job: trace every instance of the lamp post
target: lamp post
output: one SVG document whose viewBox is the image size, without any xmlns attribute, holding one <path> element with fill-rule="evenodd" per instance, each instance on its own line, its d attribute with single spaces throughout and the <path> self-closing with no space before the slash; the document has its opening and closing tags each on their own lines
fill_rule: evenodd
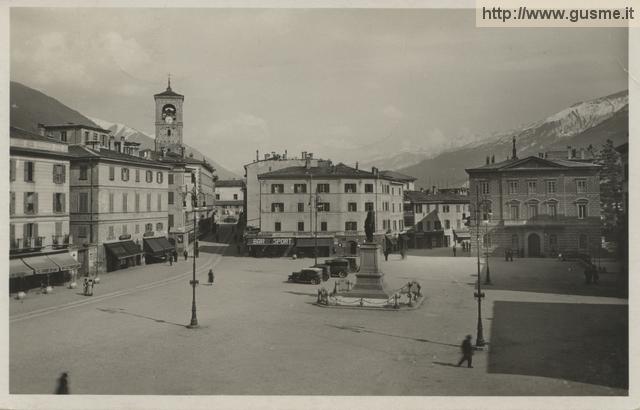
<svg viewBox="0 0 640 410">
<path fill-rule="evenodd" d="M 485 247 L 485 255 L 486 273 L 484 285 L 491 285 L 492 283 L 490 278 L 489 257 L 489 225 L 492 213 L 491 212 L 487 212 L 488 217 L 486 221 L 485 237 L 484 243 Z M 485 212 L 487 209 L 487 203 L 485 199 L 484 204 Z"/>
<path fill-rule="evenodd" d="M 193 263 L 192 280 L 189 282 L 192 287 L 192 300 L 191 317 L 190 324 L 186 327 L 192 329 L 199 327 L 197 317 L 196 294 L 196 287 L 199 282 L 196 278 L 196 255 L 198 243 L 197 239 L 198 235 L 197 218 L 197 214 L 196 210 L 198 203 L 198 198 L 199 194 L 195 182 L 189 192 L 185 184 L 184 191 L 180 191 L 183 196 L 183 201 L 185 201 L 188 194 L 191 194 L 191 200 L 193 216 L 194 241 L 193 256 Z M 188 243 L 188 236 L 187 241 Z"/>
<path fill-rule="evenodd" d="M 483 335 L 483 330 L 481 312 L 481 308 L 482 298 L 485 296 L 481 289 L 480 255 L 480 214 L 479 191 L 479 186 L 476 184 L 476 207 L 475 211 L 476 215 L 476 232 L 477 254 L 477 292 L 473 293 L 477 300 L 477 310 L 478 314 L 477 319 L 477 328 L 476 347 L 483 347 L 485 343 Z"/>
</svg>

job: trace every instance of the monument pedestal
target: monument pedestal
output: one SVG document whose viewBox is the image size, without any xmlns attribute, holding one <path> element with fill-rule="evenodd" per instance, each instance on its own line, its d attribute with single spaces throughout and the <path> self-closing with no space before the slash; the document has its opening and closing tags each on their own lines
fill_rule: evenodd
<svg viewBox="0 0 640 410">
<path fill-rule="evenodd" d="M 338 293 L 339 296 L 353 298 L 388 299 L 390 294 L 383 279 L 384 274 L 378 269 L 379 245 L 375 243 L 363 243 L 360 248 L 360 269 L 356 276 L 356 282 L 353 288 L 349 292 Z"/>
</svg>

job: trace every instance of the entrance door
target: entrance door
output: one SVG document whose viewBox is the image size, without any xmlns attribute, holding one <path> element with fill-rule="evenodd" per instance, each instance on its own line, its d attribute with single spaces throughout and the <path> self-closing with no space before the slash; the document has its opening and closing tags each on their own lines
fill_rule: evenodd
<svg viewBox="0 0 640 410">
<path fill-rule="evenodd" d="M 351 241 L 350 244 L 350 254 L 352 255 L 356 255 L 357 253 L 357 243 L 355 241 Z"/>
<path fill-rule="evenodd" d="M 539 235 L 533 233 L 529 235 L 528 240 L 528 256 L 531 257 L 539 257 L 540 255 L 540 239 Z"/>
</svg>

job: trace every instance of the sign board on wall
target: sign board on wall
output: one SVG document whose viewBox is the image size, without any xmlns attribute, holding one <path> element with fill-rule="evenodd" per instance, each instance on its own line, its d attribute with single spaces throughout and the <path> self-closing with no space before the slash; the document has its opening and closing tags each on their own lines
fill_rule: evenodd
<svg viewBox="0 0 640 410">
<path fill-rule="evenodd" d="M 263 245 L 289 245 L 293 244 L 293 238 L 250 238 L 246 240 L 248 246 Z"/>
</svg>

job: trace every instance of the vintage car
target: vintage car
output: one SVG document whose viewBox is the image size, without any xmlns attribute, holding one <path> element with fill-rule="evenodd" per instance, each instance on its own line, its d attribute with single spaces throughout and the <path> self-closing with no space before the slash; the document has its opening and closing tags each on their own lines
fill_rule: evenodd
<svg viewBox="0 0 640 410">
<path fill-rule="evenodd" d="M 336 277 L 345 278 L 351 270 L 350 264 L 348 260 L 344 258 L 334 258 L 325 260 L 324 264 L 329 266 L 330 270 L 331 277 Z"/>
<path fill-rule="evenodd" d="M 329 280 L 330 276 L 330 266 L 325 264 L 317 264 L 310 267 L 312 268 L 316 268 L 321 270 L 322 274 L 322 280 L 325 281 Z"/>
<path fill-rule="evenodd" d="M 297 272 L 293 272 L 288 278 L 288 282 L 308 283 L 316 285 L 322 281 L 322 269 L 316 268 L 305 268 Z"/>
<path fill-rule="evenodd" d="M 349 262 L 350 272 L 357 272 L 359 271 L 358 260 L 360 258 L 353 256 L 347 256 L 343 257 L 345 259 Z"/>
</svg>

